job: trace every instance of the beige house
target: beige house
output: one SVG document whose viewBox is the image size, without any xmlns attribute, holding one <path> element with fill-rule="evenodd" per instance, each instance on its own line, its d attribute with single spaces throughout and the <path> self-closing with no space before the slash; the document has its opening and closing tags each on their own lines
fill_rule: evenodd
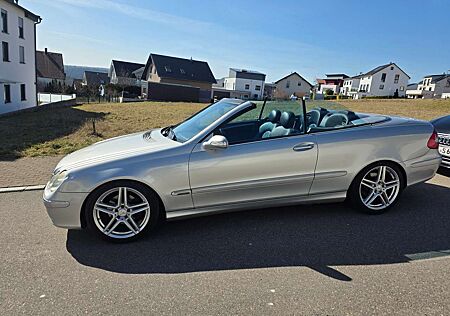
<svg viewBox="0 0 450 316">
<path fill-rule="evenodd" d="M 309 95 L 313 85 L 311 84 L 305 79 L 296 72 L 294 72 L 282 78 L 274 83 L 275 85 L 274 98 L 281 98 L 286 99 L 294 94 L 298 97 L 302 97 L 306 95 Z"/>
<path fill-rule="evenodd" d="M 144 83 L 143 90 L 143 94 L 152 94 L 145 86 L 145 83 L 153 83 L 153 87 L 155 87 L 154 83 L 163 84 L 168 90 L 169 89 L 168 85 L 172 86 L 172 93 L 187 93 L 188 89 L 180 90 L 183 87 L 193 88 L 197 89 L 197 99 L 203 102 L 210 101 L 211 97 L 212 85 L 217 83 L 207 62 L 162 55 L 151 54 L 143 71 L 142 75 L 142 79 Z M 180 91 L 181 92 L 176 92 L 174 89 L 178 86 Z"/>
</svg>

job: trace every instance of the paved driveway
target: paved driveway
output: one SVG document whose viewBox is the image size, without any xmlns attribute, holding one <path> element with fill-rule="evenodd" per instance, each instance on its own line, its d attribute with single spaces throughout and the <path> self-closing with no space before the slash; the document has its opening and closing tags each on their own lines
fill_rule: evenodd
<svg viewBox="0 0 450 316">
<path fill-rule="evenodd" d="M 265 314 L 328 314 L 332 315 L 355 314 L 448 314 L 450 303 L 450 179 L 439 175 L 428 183 L 409 188 L 396 209 L 382 216 L 369 216 L 356 213 L 343 204 L 287 207 L 219 215 L 168 223 L 151 237 L 135 243 L 116 245 L 100 241 L 81 231 L 67 231 L 52 227 L 40 200 L 41 191 L 0 194 L 0 273 L 0 314 L 106 314 L 135 313 L 160 315 Z"/>
</svg>

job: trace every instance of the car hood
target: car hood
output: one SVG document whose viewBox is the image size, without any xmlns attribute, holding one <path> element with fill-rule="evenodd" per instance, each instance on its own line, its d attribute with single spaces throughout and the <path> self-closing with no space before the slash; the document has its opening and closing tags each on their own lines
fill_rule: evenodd
<svg viewBox="0 0 450 316">
<path fill-rule="evenodd" d="M 77 167 L 110 161 L 144 153 L 155 152 L 176 146 L 178 143 L 169 139 L 168 139 L 161 134 L 161 129 L 154 130 L 116 137 L 99 142 L 72 153 L 64 157 L 58 164 L 55 169 L 55 173 L 61 170 L 69 170 Z"/>
</svg>

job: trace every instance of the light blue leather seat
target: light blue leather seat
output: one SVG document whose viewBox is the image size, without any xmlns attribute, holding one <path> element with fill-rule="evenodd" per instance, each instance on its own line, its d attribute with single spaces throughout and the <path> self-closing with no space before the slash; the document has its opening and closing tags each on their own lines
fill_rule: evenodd
<svg viewBox="0 0 450 316">
<path fill-rule="evenodd" d="M 259 129 L 259 137 L 263 138 L 267 138 L 279 122 L 281 114 L 281 111 L 277 110 L 273 110 L 269 113 L 268 120 L 268 121 L 262 124 Z"/>
<path fill-rule="evenodd" d="M 280 121 L 280 126 L 278 126 L 271 132 L 269 137 L 274 137 L 290 135 L 295 133 L 295 129 L 293 128 L 295 123 L 295 114 L 292 112 L 284 112 L 281 114 Z"/>
</svg>

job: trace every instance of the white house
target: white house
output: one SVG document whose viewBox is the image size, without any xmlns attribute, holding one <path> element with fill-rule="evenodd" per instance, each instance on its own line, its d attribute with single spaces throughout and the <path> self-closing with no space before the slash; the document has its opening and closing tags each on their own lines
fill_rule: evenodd
<svg viewBox="0 0 450 316">
<path fill-rule="evenodd" d="M 340 90 L 340 94 L 350 97 L 353 97 L 358 93 L 360 84 L 360 77 L 358 76 L 353 76 L 355 77 L 351 77 L 344 80 L 343 85 Z"/>
<path fill-rule="evenodd" d="M 35 65 L 36 45 L 35 37 L 36 31 L 36 25 L 41 22 L 41 18 L 19 5 L 17 1 L 9 0 L 0 0 L 0 40 L 1 44 L 0 59 L 0 114 L 36 106 L 37 102 L 36 85 L 36 69 Z"/>
<path fill-rule="evenodd" d="M 370 97 L 372 96 L 387 97 L 392 96 L 405 97 L 407 84 L 410 78 L 403 70 L 394 63 L 384 64 L 373 69 L 368 72 L 358 76 L 356 79 L 359 79 L 359 84 L 358 93 L 354 95 L 354 98 Z"/>
<path fill-rule="evenodd" d="M 419 82 L 416 89 L 408 89 L 406 92 L 408 98 L 447 98 L 450 93 L 450 74 L 442 74 L 440 75 L 431 75 L 425 76 L 421 82 Z"/>
<path fill-rule="evenodd" d="M 242 98 L 246 98 L 258 100 L 262 99 L 264 95 L 264 86 L 266 75 L 260 72 L 241 69 L 230 68 L 228 77 L 223 78 L 223 81 L 221 81 L 223 90 L 228 90 L 235 91 L 234 95 L 238 94 L 242 95 Z M 213 86 L 217 88 L 217 85 Z"/>
<path fill-rule="evenodd" d="M 277 98 L 282 98 L 286 99 L 290 97 L 290 96 L 294 94 L 298 97 L 302 97 L 306 95 L 309 95 L 313 85 L 296 72 L 294 72 L 280 79 L 274 83 L 275 87 L 274 96 Z"/>
</svg>

